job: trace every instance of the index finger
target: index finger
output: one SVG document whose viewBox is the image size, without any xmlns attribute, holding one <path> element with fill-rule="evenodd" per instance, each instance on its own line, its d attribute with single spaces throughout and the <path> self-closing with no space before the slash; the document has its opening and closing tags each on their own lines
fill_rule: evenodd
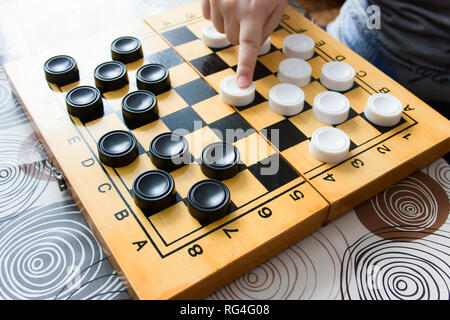
<svg viewBox="0 0 450 320">
<path fill-rule="evenodd" d="M 253 77 L 255 67 L 261 44 L 262 32 L 263 27 L 261 23 L 253 18 L 241 21 L 240 28 L 239 50 L 238 65 L 236 77 L 238 86 L 242 88 L 246 88 L 251 84 Z"/>
</svg>

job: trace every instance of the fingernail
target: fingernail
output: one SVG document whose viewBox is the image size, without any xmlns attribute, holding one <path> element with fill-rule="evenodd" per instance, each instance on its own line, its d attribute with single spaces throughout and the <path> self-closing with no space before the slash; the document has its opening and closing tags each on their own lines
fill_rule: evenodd
<svg viewBox="0 0 450 320">
<path fill-rule="evenodd" d="M 240 88 L 244 88 L 248 86 L 248 82 L 249 82 L 247 77 L 243 75 L 242 75 L 237 78 L 237 83 Z"/>
</svg>

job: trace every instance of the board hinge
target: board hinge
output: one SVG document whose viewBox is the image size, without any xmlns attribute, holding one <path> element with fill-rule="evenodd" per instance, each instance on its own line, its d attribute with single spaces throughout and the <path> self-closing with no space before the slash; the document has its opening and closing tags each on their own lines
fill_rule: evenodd
<svg viewBox="0 0 450 320">
<path fill-rule="evenodd" d="M 56 168 L 51 162 L 49 162 L 50 168 L 53 174 L 58 183 L 59 188 L 61 192 L 68 191 L 69 189 L 64 176 L 60 170 L 61 169 Z"/>
</svg>

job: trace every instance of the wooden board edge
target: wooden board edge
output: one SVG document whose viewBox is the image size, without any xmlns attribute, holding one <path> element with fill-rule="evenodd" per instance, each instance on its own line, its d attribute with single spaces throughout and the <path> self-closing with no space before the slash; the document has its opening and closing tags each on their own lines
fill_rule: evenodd
<svg viewBox="0 0 450 320">
<path fill-rule="evenodd" d="M 359 193 L 360 189 L 356 190 L 340 200 L 331 204 L 329 213 L 326 222 L 326 224 L 334 220 L 372 197 L 424 167 L 445 154 L 450 151 L 450 137 L 413 157 L 408 161 L 400 165 L 390 169 L 389 171 L 364 186 L 365 191 L 364 196 L 360 196 Z M 384 183 L 380 183 L 381 179 Z M 430 155 L 434 155 L 431 158 Z"/>
<path fill-rule="evenodd" d="M 190 287 L 171 298 L 175 300 L 198 299 L 202 299 L 220 289 L 244 274 L 252 270 L 260 265 L 288 248 L 307 236 L 319 229 L 323 224 L 327 216 L 329 205 L 321 209 L 311 216 L 270 240 L 250 251 L 240 258 L 227 265 L 226 268 L 219 269 L 208 277 L 199 281 Z"/>
<path fill-rule="evenodd" d="M 18 101 L 22 110 L 26 116 L 37 138 L 42 145 L 51 164 L 53 166 L 60 170 L 63 175 L 66 184 L 75 204 L 79 210 L 88 226 L 93 233 L 100 245 L 105 255 L 111 263 L 119 278 L 129 294 L 133 299 L 137 299 L 137 295 L 129 284 L 127 279 L 114 257 L 110 254 L 110 250 L 97 228 L 95 224 L 86 212 L 86 210 L 72 185 L 70 180 L 66 178 L 64 170 L 60 165 L 52 150 L 45 140 L 37 125 L 34 120 L 30 115 L 25 104 L 23 102 L 18 91 L 16 89 L 8 74 L 8 64 L 4 64 L 3 66 L 9 82 Z"/>
</svg>

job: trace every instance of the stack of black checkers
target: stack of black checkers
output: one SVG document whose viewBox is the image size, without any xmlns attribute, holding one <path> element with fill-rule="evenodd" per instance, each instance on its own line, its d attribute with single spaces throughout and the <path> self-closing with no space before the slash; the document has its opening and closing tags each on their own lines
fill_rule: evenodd
<svg viewBox="0 0 450 320">
<path fill-rule="evenodd" d="M 160 212 L 176 203 L 179 199 L 171 172 L 191 163 L 193 158 L 189 151 L 188 141 L 182 136 L 171 131 L 154 136 L 149 145 L 149 159 L 157 169 L 144 172 L 137 176 L 132 186 L 134 203 L 148 216 Z M 186 202 L 189 213 L 203 225 L 220 219 L 229 213 L 231 204 L 230 190 L 222 181 L 233 177 L 240 171 L 240 154 L 235 146 L 223 143 L 212 143 L 204 148 L 201 155 L 201 170 L 208 179 L 196 182 L 188 191 Z M 73 87 L 67 94 L 65 99 L 68 113 L 86 123 L 104 116 L 103 93 L 122 89 L 129 84 L 126 64 L 143 61 L 142 45 L 139 39 L 129 36 L 116 38 L 111 44 L 111 61 L 103 62 L 94 69 L 95 86 L 82 85 Z M 143 64 L 136 72 L 136 85 L 138 90 L 127 93 L 123 98 L 121 104 L 124 122 L 131 130 L 157 120 L 159 116 L 157 96 L 171 89 L 171 83 L 168 69 L 160 63 Z M 99 160 L 106 166 L 114 168 L 127 166 L 133 163 L 139 155 L 138 141 L 131 131 L 113 130 L 102 135 L 97 144 Z M 47 81 L 58 86 L 63 86 L 80 81 L 78 66 L 74 58 L 66 55 L 60 55 L 48 59 L 44 65 L 44 72 Z"/>
</svg>

